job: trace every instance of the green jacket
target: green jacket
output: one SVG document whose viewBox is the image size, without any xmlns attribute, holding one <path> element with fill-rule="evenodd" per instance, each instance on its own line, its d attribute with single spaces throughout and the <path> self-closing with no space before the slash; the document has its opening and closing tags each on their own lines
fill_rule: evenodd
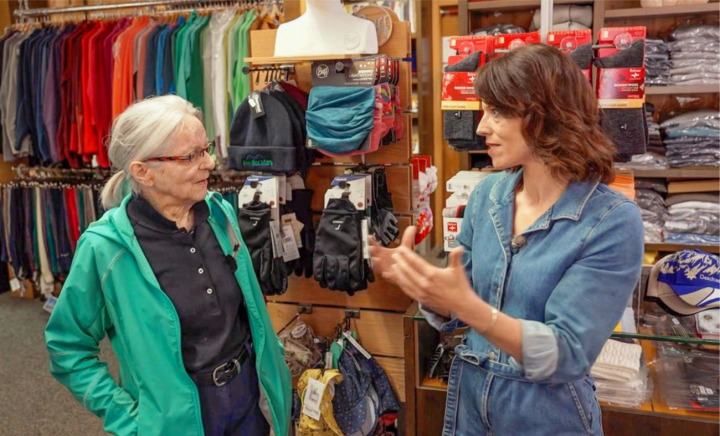
<svg viewBox="0 0 720 436">
<path fill-rule="evenodd" d="M 203 428 L 198 391 L 195 384 L 185 370 L 181 353 L 181 332 L 179 318 L 171 301 L 162 290 L 136 238 L 126 212 L 129 195 L 119 207 L 112 209 L 85 231 L 79 241 L 71 269 L 45 331 L 53 376 L 66 386 L 85 407 L 103 419 L 105 430 L 116 435 L 203 435 Z M 235 213 L 218 193 L 209 193 L 205 200 L 210 208 L 209 222 L 224 252 L 231 254 L 235 240 L 240 242 L 235 276 L 242 289 L 257 357 L 257 369 L 261 391 L 265 394 L 276 436 L 288 435 L 291 408 L 291 378 L 283 357 L 283 349 L 273 329 L 252 265 L 250 256 L 241 238 Z M 107 365 L 98 359 L 99 342 L 107 335 L 118 358 L 120 369 L 119 382 L 115 381 L 107 370 Z M 231 237 L 227 231 L 231 228 L 235 234 Z"/>
</svg>

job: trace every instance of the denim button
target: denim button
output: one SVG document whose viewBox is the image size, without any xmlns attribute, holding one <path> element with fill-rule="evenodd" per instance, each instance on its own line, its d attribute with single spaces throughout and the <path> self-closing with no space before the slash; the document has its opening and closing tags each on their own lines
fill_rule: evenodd
<svg viewBox="0 0 720 436">
<path fill-rule="evenodd" d="M 488 355 L 488 359 L 490 360 L 494 360 L 496 357 L 496 353 L 491 351 Z"/>
</svg>

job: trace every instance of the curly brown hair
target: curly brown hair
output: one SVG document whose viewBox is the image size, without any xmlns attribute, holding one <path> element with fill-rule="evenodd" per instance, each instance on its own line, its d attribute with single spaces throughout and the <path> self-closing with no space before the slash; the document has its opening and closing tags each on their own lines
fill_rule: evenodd
<svg viewBox="0 0 720 436">
<path fill-rule="evenodd" d="M 480 68 L 475 78 L 475 92 L 485 104 L 492 106 L 502 114 L 523 117 L 523 135 L 533 151 L 549 168 L 555 177 L 572 181 L 601 181 L 608 184 L 614 179 L 613 158 L 614 147 L 599 126 L 600 112 L 595 95 L 590 84 L 577 65 L 571 59 L 556 48 L 542 44 L 532 44 L 512 50 Z"/>
</svg>

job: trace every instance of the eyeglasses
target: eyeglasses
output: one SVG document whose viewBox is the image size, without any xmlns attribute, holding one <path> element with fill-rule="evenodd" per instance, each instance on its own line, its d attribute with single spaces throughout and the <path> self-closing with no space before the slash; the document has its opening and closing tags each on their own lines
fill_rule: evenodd
<svg viewBox="0 0 720 436">
<path fill-rule="evenodd" d="M 202 158 L 205 153 L 213 154 L 215 149 L 215 141 L 208 141 L 205 148 L 191 152 L 190 154 L 179 156 L 168 156 L 149 158 L 144 160 L 143 162 L 156 161 L 162 162 L 173 161 L 183 161 L 192 162 Z"/>
</svg>

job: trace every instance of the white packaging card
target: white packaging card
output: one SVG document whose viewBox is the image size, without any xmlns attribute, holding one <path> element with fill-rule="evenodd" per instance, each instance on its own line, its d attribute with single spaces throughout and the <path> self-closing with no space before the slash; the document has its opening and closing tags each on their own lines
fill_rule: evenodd
<svg viewBox="0 0 720 436">
<path fill-rule="evenodd" d="M 341 198 L 344 193 L 348 193 L 350 202 L 359 210 L 364 210 L 370 205 L 371 189 L 369 185 L 371 182 L 371 176 L 367 174 L 353 174 L 349 175 L 344 175 L 336 176 L 331 183 L 331 188 L 325 193 L 324 205 L 327 206 L 328 201 L 333 198 Z"/>
<path fill-rule="evenodd" d="M 368 240 L 369 238 L 369 220 L 366 218 L 364 218 L 361 223 L 362 242 L 363 258 L 367 260 L 370 259 L 369 246 Z"/>
<path fill-rule="evenodd" d="M 320 406 L 324 391 L 326 385 L 314 379 L 310 378 L 308 380 L 308 384 L 303 397 L 303 404 L 302 413 L 318 421 L 320 420 L 321 413 Z"/>
<path fill-rule="evenodd" d="M 273 254 L 274 258 L 282 257 L 284 256 L 282 240 L 282 236 L 280 231 L 280 227 L 278 221 L 271 220 L 270 223 L 271 235 L 273 247 Z"/>
<path fill-rule="evenodd" d="M 283 228 L 288 225 L 291 227 L 295 240 L 295 244 L 297 248 L 302 248 L 302 239 L 300 235 L 301 230 L 304 228 L 304 224 L 298 221 L 294 212 L 286 214 L 281 217 L 281 221 Z"/>
<path fill-rule="evenodd" d="M 299 258 L 300 257 L 297 244 L 296 244 L 293 230 L 290 225 L 285 225 L 282 227 L 283 231 L 282 241 L 283 249 L 283 258 L 285 262 L 288 262 Z"/>
</svg>

